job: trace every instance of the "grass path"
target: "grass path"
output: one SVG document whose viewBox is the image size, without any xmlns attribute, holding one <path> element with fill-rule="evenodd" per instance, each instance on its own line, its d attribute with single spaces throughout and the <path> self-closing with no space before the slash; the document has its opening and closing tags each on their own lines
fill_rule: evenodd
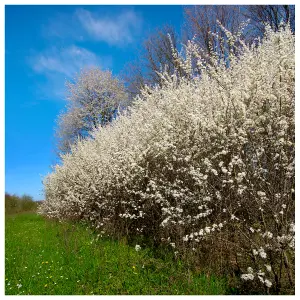
<svg viewBox="0 0 300 300">
<path fill-rule="evenodd" d="M 164 259 L 155 257 L 149 248 L 143 249 L 137 252 L 134 247 L 122 242 L 106 238 L 97 239 L 96 235 L 82 225 L 78 224 L 61 223 L 45 220 L 40 216 L 32 214 L 22 214 L 6 217 L 5 226 L 5 295 L 11 294 L 34 295 L 81 295 L 96 294 L 100 295 L 137 294 L 142 295 L 167 294 L 172 295 L 181 294 L 208 295 L 226 293 L 226 284 L 224 280 L 190 272 L 180 261 L 175 262 L 167 254 Z"/>
</svg>

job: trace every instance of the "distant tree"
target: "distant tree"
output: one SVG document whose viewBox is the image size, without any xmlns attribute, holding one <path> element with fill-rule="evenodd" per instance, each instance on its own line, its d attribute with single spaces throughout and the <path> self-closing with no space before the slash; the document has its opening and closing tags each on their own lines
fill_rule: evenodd
<svg viewBox="0 0 300 300">
<path fill-rule="evenodd" d="M 281 22 L 285 23 L 289 23 L 291 28 L 292 32 L 295 32 L 295 5 L 247 5 L 243 11 L 242 9 L 242 13 L 245 17 L 250 19 L 253 29 L 253 35 L 258 36 L 258 35 L 263 36 L 265 29 L 265 24 L 269 24 L 273 30 L 278 31 Z"/>
<path fill-rule="evenodd" d="M 123 71 L 123 77 L 128 87 L 129 93 L 133 97 L 140 93 L 141 88 L 145 86 L 145 84 L 152 86 L 157 85 L 161 86 L 161 77 L 158 73 L 162 73 L 162 70 L 166 70 L 170 75 L 173 74 L 175 69 L 180 70 L 179 66 L 177 66 L 173 56 L 173 47 L 177 50 L 179 38 L 173 26 L 169 25 L 164 25 L 163 27 L 159 28 L 144 41 L 143 46 L 140 52 L 137 60 L 131 63 L 128 63 Z"/>
<path fill-rule="evenodd" d="M 123 84 L 119 79 L 113 77 L 111 71 L 105 71 L 95 68 L 84 69 L 78 74 L 74 78 L 73 82 L 67 81 L 66 85 L 68 94 L 67 101 L 66 110 L 59 115 L 57 122 L 56 135 L 58 139 L 58 151 L 64 153 L 69 152 L 71 145 L 79 138 L 85 138 L 90 136 L 91 131 L 99 126 L 104 126 L 113 120 L 120 108 L 125 107 L 128 103 L 128 97 Z"/>
<path fill-rule="evenodd" d="M 11 214 L 28 211 L 35 211 L 37 208 L 37 201 L 36 203 L 30 195 L 28 195 L 24 194 L 24 195 L 20 197 L 16 195 L 12 195 L 8 193 L 5 193 L 5 213 L 7 214 Z"/>
<path fill-rule="evenodd" d="M 278 30 L 280 22 L 289 23 L 293 32 L 295 27 L 295 7 L 291 5 L 198 5 L 184 7 L 184 16 L 185 20 L 181 38 L 177 35 L 173 26 L 165 25 L 157 30 L 145 40 L 140 54 L 137 60 L 131 63 L 127 64 L 123 73 L 123 77 L 127 85 L 128 90 L 132 98 L 141 92 L 141 88 L 146 85 L 157 85 L 161 86 L 161 77 L 158 73 L 165 69 L 170 76 L 176 71 L 179 79 L 187 75 L 186 70 L 183 69 L 176 57 L 179 52 L 183 52 L 183 56 L 186 56 L 185 49 L 179 49 L 180 44 L 187 44 L 189 40 L 192 40 L 194 45 L 199 46 L 201 57 L 209 66 L 213 60 L 213 57 L 218 56 L 220 60 L 225 59 L 232 53 L 237 57 L 240 48 L 239 39 L 232 43 L 226 35 L 226 31 L 248 43 L 252 43 L 255 38 L 264 36 L 265 24 L 269 24 L 274 31 Z M 197 59 L 191 57 L 191 65 L 195 72 L 195 76 L 199 73 L 196 64 Z M 247 20 L 249 20 L 249 25 L 243 28 Z"/>
<path fill-rule="evenodd" d="M 137 95 L 139 94 L 141 90 L 145 85 L 149 83 L 143 70 L 143 64 L 140 59 L 135 60 L 135 61 L 127 63 L 124 68 L 121 75 L 124 80 L 126 84 L 126 89 L 128 93 L 130 98 L 132 99 Z"/>
<path fill-rule="evenodd" d="M 157 31 L 148 38 L 144 43 L 144 50 L 145 48 L 144 58 L 148 72 L 148 78 L 151 84 L 156 84 L 161 85 L 161 76 L 157 74 L 165 68 L 168 74 L 173 74 L 176 67 L 176 63 L 173 58 L 172 51 L 172 47 L 176 47 L 178 41 L 178 37 L 173 27 L 169 25 L 164 25 L 161 29 L 157 29 Z"/>
</svg>

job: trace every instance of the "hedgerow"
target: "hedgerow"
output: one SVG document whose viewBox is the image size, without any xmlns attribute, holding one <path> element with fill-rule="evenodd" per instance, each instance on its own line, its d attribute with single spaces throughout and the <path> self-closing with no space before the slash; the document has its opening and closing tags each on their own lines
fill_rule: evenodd
<svg viewBox="0 0 300 300">
<path fill-rule="evenodd" d="M 178 256 L 190 251 L 200 258 L 206 252 L 220 256 L 234 267 L 244 287 L 264 293 L 294 292 L 294 236 L 295 210 L 294 191 L 295 133 L 294 122 L 295 100 L 295 77 L 294 36 L 288 27 L 282 27 L 277 33 L 268 28 L 263 39 L 250 46 L 227 32 L 229 48 L 224 57 L 212 57 L 209 64 L 201 58 L 201 52 L 192 41 L 187 44 L 185 59 L 176 54 L 181 68 L 191 75 L 180 78 L 162 73 L 163 87 L 146 87 L 132 107 L 105 128 L 98 128 L 92 134 L 93 138 L 79 141 L 54 169 L 44 180 L 46 200 L 40 208 L 40 214 L 61 219 L 85 219 L 91 221 L 96 228 L 111 234 L 132 236 L 141 235 L 153 240 L 157 244 L 169 244 Z M 239 51 L 230 50 L 238 43 Z M 200 72 L 193 73 L 195 64 Z"/>
</svg>

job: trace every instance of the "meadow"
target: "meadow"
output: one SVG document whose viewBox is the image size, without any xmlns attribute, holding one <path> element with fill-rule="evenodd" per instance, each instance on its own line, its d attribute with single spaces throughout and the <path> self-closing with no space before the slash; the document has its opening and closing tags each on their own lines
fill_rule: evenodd
<svg viewBox="0 0 300 300">
<path fill-rule="evenodd" d="M 216 277 L 200 271 L 175 258 L 173 253 L 167 249 L 156 249 L 142 245 L 136 249 L 136 244 L 129 244 L 125 239 L 118 241 L 108 236 L 100 236 L 83 223 L 61 222 L 46 219 L 34 213 L 20 213 L 6 216 L 5 225 L 5 295 L 12 295 L 127 295 L 217 295 L 229 293 L 229 289 L 225 278 Z"/>
</svg>

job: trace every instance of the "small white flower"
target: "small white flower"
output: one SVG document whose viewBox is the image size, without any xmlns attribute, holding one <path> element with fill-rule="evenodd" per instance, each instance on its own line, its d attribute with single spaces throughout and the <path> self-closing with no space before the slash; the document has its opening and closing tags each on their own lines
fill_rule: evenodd
<svg viewBox="0 0 300 300">
<path fill-rule="evenodd" d="M 255 279 L 254 278 L 254 275 L 252 274 L 242 274 L 241 276 L 241 280 L 242 279 L 246 281 Z"/>
<path fill-rule="evenodd" d="M 253 254 L 254 255 L 256 255 L 254 256 L 258 255 L 258 251 L 255 249 L 252 250 Z"/>
<path fill-rule="evenodd" d="M 286 208 L 286 204 L 282 204 L 282 208 L 285 209 Z"/>
<path fill-rule="evenodd" d="M 272 285 L 271 280 L 270 282 L 267 278 L 265 281 L 265 284 L 269 289 Z"/>
<path fill-rule="evenodd" d="M 216 177 L 218 174 L 218 173 L 215 169 L 211 169 L 211 171 Z"/>
<path fill-rule="evenodd" d="M 261 283 L 264 283 L 264 279 L 260 276 L 258 276 L 258 280 L 259 279 Z"/>
<path fill-rule="evenodd" d="M 272 270 L 271 266 L 269 265 L 265 265 L 266 268 L 268 272 L 271 272 Z"/>
<path fill-rule="evenodd" d="M 20 289 L 22 286 L 22 284 L 17 284 L 18 289 Z"/>
<path fill-rule="evenodd" d="M 141 250 L 141 246 L 140 245 L 136 245 L 135 248 L 136 252 L 137 251 Z"/>
<path fill-rule="evenodd" d="M 258 196 L 263 197 L 266 195 L 265 192 L 259 191 L 257 193 Z"/>
<path fill-rule="evenodd" d="M 247 270 L 247 272 L 252 274 L 253 273 L 253 269 L 250 267 L 248 267 Z"/>
<path fill-rule="evenodd" d="M 189 238 L 187 234 L 184 238 L 183 236 L 183 241 L 186 242 L 190 239 Z"/>
<path fill-rule="evenodd" d="M 210 233 L 210 227 L 207 227 L 204 229 L 206 233 Z"/>
<path fill-rule="evenodd" d="M 259 255 L 263 258 L 265 259 L 267 256 L 267 255 L 262 247 L 259 249 Z"/>
</svg>

